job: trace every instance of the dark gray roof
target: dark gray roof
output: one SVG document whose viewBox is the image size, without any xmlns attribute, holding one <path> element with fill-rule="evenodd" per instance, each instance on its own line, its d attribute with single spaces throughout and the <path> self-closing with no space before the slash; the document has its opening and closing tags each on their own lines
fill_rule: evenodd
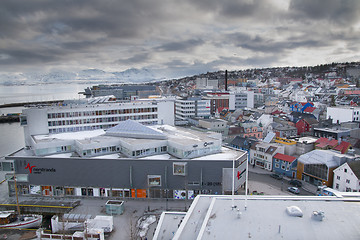
<svg viewBox="0 0 360 240">
<path fill-rule="evenodd" d="M 358 160 L 359 161 L 355 161 L 348 163 L 349 166 L 352 170 L 358 179 L 360 179 L 360 161 Z"/>
</svg>

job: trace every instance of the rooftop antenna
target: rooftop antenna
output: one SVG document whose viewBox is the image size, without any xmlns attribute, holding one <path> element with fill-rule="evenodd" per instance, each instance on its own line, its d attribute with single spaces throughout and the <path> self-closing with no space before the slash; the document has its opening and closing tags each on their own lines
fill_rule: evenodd
<svg viewBox="0 0 360 240">
<path fill-rule="evenodd" d="M 227 85 L 228 79 L 228 73 L 226 69 L 225 71 L 225 91 L 229 90 L 228 89 Z"/>
<path fill-rule="evenodd" d="M 245 185 L 245 198 L 244 207 L 246 211 L 247 209 L 247 205 L 248 189 L 248 166 L 249 158 L 250 156 L 248 151 L 247 153 L 246 168 L 246 177 L 245 182 L 246 180 Z"/>
<path fill-rule="evenodd" d="M 234 204 L 234 189 L 235 185 L 234 187 L 235 179 L 235 159 L 233 159 L 232 174 L 232 207 L 231 207 L 233 211 L 236 207 Z"/>
</svg>

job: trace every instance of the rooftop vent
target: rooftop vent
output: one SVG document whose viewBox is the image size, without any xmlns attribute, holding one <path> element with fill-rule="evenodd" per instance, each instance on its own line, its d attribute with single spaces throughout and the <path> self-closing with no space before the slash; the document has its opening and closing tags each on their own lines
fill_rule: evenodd
<svg viewBox="0 0 360 240">
<path fill-rule="evenodd" d="M 303 212 L 302 211 L 299 207 L 295 206 L 290 206 L 286 208 L 286 211 L 289 216 L 297 217 L 301 217 L 303 216 Z"/>
<path fill-rule="evenodd" d="M 319 221 L 323 221 L 323 220 L 325 216 L 323 211 L 313 211 L 312 216 L 313 219 Z"/>
</svg>

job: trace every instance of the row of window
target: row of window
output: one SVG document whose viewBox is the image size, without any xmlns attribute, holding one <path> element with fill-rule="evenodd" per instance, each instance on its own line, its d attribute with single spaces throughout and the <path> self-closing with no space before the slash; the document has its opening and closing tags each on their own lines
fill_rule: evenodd
<svg viewBox="0 0 360 240">
<path fill-rule="evenodd" d="M 290 171 L 290 166 L 285 167 L 285 165 L 281 165 L 281 169 L 284 170 L 286 169 L 286 171 Z M 279 168 L 280 166 L 279 162 L 278 164 L 277 162 L 275 165 L 275 168 Z"/>
<path fill-rule="evenodd" d="M 112 124 L 95 125 L 87 126 L 72 127 L 62 128 L 53 128 L 49 129 L 49 133 L 51 134 L 60 133 L 70 132 L 83 131 L 94 130 L 101 129 L 105 129 L 116 126 L 118 124 L 114 123 Z M 148 121 L 146 122 L 140 122 L 144 125 L 155 125 L 159 123 L 156 121 Z"/>
<path fill-rule="evenodd" d="M 67 118 L 76 117 L 89 116 L 110 115 L 124 114 L 141 113 L 153 112 L 157 112 L 157 107 L 152 107 L 154 108 L 136 108 L 124 109 L 104 110 L 91 111 L 77 112 L 70 112 L 52 113 L 48 113 L 48 119 Z"/>
<path fill-rule="evenodd" d="M 128 119 L 135 120 L 140 120 L 155 119 L 157 118 L 157 114 L 151 114 L 147 115 L 142 115 L 128 116 L 114 117 L 96 118 L 80 119 L 68 120 L 48 121 L 48 126 L 61 126 L 70 125 L 89 124 L 94 123 L 111 122 L 115 122 L 124 121 Z"/>
<path fill-rule="evenodd" d="M 28 185 L 18 184 L 18 193 L 24 195 L 30 194 L 31 195 L 56 196 L 77 196 L 100 197 L 107 197 L 130 198 L 158 198 L 181 199 L 193 199 L 199 194 L 211 194 L 214 192 L 210 189 L 206 189 L 196 190 L 188 189 L 186 190 L 182 189 L 178 190 L 157 188 L 139 189 L 117 188 L 104 188 L 82 187 L 65 187 L 43 186 Z M 203 183 L 203 186 L 222 186 L 221 182 L 207 183 Z M 188 182 L 187 186 L 201 186 L 200 182 Z M 149 178 L 155 182 L 159 181 L 158 180 L 155 175 L 155 178 Z"/>
</svg>

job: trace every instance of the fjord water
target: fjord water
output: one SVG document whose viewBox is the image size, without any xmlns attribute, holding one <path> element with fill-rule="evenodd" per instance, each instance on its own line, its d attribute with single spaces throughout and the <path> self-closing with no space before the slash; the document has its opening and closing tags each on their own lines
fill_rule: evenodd
<svg viewBox="0 0 360 240">
<path fill-rule="evenodd" d="M 77 93 L 84 91 L 85 88 L 93 85 L 91 84 L 75 84 L 54 84 L 32 85 L 6 86 L 0 85 L 0 105 L 4 104 L 41 101 L 62 100 L 67 100 L 83 98 L 85 97 Z M 18 121 L 14 123 L 0 123 L 0 157 L 2 157 L 18 150 L 24 146 L 24 135 L 23 130 Z M 14 107 L 10 108 L 0 108 L 0 115 L 4 114 L 5 115 L 9 113 L 21 113 L 23 107 Z"/>
<path fill-rule="evenodd" d="M 74 83 L 60 84 L 54 84 L 28 85 L 18 85 L 8 86 L 0 85 L 0 105 L 4 104 L 15 103 L 29 102 L 40 101 L 63 100 L 84 98 L 85 97 L 77 92 L 83 92 L 86 87 L 92 86 L 92 84 L 78 84 Z"/>
</svg>

